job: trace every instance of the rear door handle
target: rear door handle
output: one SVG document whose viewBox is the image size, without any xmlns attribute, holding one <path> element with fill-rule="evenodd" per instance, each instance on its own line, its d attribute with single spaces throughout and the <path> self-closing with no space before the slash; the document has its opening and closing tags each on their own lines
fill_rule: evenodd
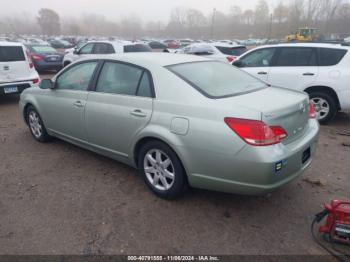
<svg viewBox="0 0 350 262">
<path fill-rule="evenodd" d="M 136 109 L 132 111 L 131 110 L 130 114 L 137 117 L 145 117 L 148 115 L 145 113 L 141 111 L 143 110 L 137 109 Z"/>
<path fill-rule="evenodd" d="M 257 73 L 260 75 L 267 75 L 267 72 L 262 71 Z"/>
<path fill-rule="evenodd" d="M 79 100 L 73 103 L 73 105 L 77 107 L 84 107 L 84 104 L 80 101 Z"/>
<path fill-rule="evenodd" d="M 316 74 L 312 73 L 303 73 L 303 76 L 314 76 Z"/>
</svg>

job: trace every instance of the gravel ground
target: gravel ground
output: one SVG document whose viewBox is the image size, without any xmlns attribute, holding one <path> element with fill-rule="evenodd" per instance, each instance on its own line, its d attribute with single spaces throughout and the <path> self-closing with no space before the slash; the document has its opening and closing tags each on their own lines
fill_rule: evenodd
<svg viewBox="0 0 350 262">
<path fill-rule="evenodd" d="M 325 254 L 313 241 L 310 234 L 310 225 L 314 214 L 322 210 L 322 204 L 336 198 L 345 199 L 350 197 L 350 147 L 344 147 L 342 143 L 350 143 L 350 137 L 338 135 L 338 131 L 350 131 L 350 114 L 340 114 L 331 125 L 322 127 L 317 155 L 310 169 L 302 176 L 277 192 L 263 197 L 249 197 L 198 190 L 192 190 L 182 199 L 170 202 L 159 199 L 150 192 L 132 168 L 58 140 L 45 144 L 38 143 L 31 136 L 27 127 L 20 118 L 17 105 L 18 97 L 0 97 L 0 254 L 259 254 Z"/>
</svg>

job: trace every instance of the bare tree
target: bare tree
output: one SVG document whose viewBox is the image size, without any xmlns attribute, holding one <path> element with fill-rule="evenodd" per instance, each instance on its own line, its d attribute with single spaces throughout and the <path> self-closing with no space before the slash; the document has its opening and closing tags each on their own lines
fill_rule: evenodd
<svg viewBox="0 0 350 262">
<path fill-rule="evenodd" d="M 43 8 L 39 10 L 39 14 L 37 18 L 38 23 L 40 26 L 44 35 L 50 35 L 59 34 L 61 30 L 60 25 L 60 20 L 59 16 L 54 10 L 46 8 Z"/>
</svg>

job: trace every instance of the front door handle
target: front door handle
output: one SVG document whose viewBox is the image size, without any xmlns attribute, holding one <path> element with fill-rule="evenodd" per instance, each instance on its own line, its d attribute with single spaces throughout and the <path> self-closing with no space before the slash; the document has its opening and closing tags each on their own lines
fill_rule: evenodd
<svg viewBox="0 0 350 262">
<path fill-rule="evenodd" d="M 139 109 L 136 109 L 132 111 L 131 110 L 130 114 L 137 117 L 146 117 L 147 115 L 147 114 L 143 112 L 143 111 Z"/>
<path fill-rule="evenodd" d="M 260 75 L 267 75 L 267 72 L 262 71 L 257 73 Z"/>
<path fill-rule="evenodd" d="M 303 76 L 314 76 L 316 74 L 312 73 L 308 73 L 310 72 L 306 73 L 303 73 Z"/>
<path fill-rule="evenodd" d="M 73 103 L 73 105 L 77 107 L 84 107 L 84 104 L 80 101 L 79 100 Z"/>
</svg>

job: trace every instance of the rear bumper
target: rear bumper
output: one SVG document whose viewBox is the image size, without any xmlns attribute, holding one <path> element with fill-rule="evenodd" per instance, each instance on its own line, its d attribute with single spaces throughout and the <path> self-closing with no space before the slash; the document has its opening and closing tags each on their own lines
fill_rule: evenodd
<svg viewBox="0 0 350 262">
<path fill-rule="evenodd" d="M 316 149 L 319 131 L 319 123 L 315 120 L 310 120 L 307 132 L 298 140 L 286 145 L 281 144 L 265 147 L 259 147 L 245 146 L 234 158 L 221 155 L 212 156 L 212 163 L 209 163 L 218 171 L 215 173 L 193 173 L 189 174 L 188 178 L 190 185 L 194 187 L 218 191 L 247 195 L 260 195 L 268 193 L 277 189 L 287 184 L 302 174 L 310 165 Z M 302 158 L 305 153 L 310 149 L 310 157 L 303 163 Z M 282 165 L 281 169 L 277 171 L 278 165 Z"/>
<path fill-rule="evenodd" d="M 34 86 L 32 81 L 23 81 L 19 82 L 3 83 L 0 83 L 0 96 L 15 94 L 19 94 L 23 92 L 26 88 L 30 88 L 30 87 Z M 17 89 L 17 91 L 15 92 L 9 92 L 11 93 L 4 91 L 8 88 L 12 88 L 10 87 L 16 87 Z"/>
<path fill-rule="evenodd" d="M 62 69 L 63 66 L 62 61 L 53 62 L 39 61 L 41 62 L 36 61 L 35 60 L 34 65 L 37 71 L 52 70 L 58 70 Z"/>
</svg>

